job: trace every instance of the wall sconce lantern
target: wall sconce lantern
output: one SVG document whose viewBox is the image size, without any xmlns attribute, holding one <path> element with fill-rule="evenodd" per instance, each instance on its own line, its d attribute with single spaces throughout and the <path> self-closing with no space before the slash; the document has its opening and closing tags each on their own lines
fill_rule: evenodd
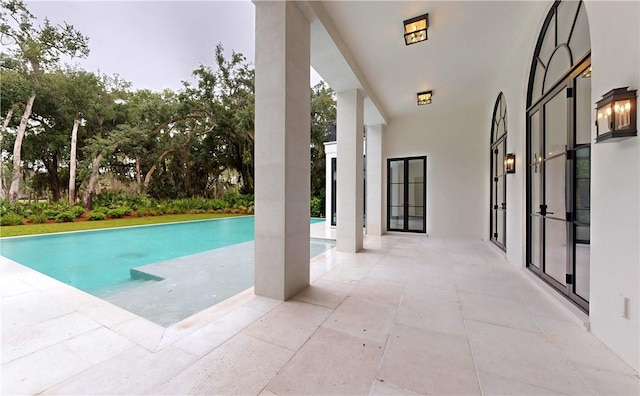
<svg viewBox="0 0 640 396">
<path fill-rule="evenodd" d="M 628 137 L 637 136 L 637 101 L 636 90 L 628 90 L 628 87 L 614 89 L 603 95 L 601 100 L 596 103 L 596 129 L 597 131 L 596 142 L 621 140 Z"/>
<path fill-rule="evenodd" d="M 427 40 L 428 18 L 428 13 L 420 16 L 409 19 L 404 21 L 404 34 L 405 44 L 408 45 L 414 44 L 423 41 Z"/>
<path fill-rule="evenodd" d="M 432 102 L 432 91 L 423 91 L 425 92 L 421 92 L 417 93 L 417 103 L 419 106 L 429 104 L 433 103 Z"/>
<path fill-rule="evenodd" d="M 508 153 L 504 158 L 504 162 L 503 164 L 505 173 L 510 174 L 514 174 L 515 172 L 515 168 L 516 158 L 515 154 L 511 153 Z"/>
</svg>

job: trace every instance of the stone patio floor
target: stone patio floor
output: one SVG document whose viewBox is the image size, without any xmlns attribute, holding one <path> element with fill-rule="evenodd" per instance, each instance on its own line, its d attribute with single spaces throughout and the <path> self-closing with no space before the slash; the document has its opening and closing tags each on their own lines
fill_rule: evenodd
<svg viewBox="0 0 640 396">
<path fill-rule="evenodd" d="M 341 395 L 482 394 L 512 394 L 639 395 L 640 387 L 638 374 L 585 329 L 586 316 L 559 301 L 525 270 L 510 266 L 499 252 L 486 242 L 405 235 L 389 235 L 382 237 L 365 237 L 365 251 L 355 254 L 330 251 L 311 260 L 312 285 L 289 301 L 282 302 L 254 295 L 251 289 L 166 328 L 9 260 L 0 257 L 0 284 L 2 292 L 1 394 L 337 394 Z"/>
</svg>

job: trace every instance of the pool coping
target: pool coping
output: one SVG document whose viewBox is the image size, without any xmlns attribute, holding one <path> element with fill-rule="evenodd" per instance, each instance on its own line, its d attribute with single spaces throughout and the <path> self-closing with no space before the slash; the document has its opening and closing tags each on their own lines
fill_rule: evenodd
<svg viewBox="0 0 640 396">
<path fill-rule="evenodd" d="M 191 315 L 169 326 L 165 327 L 100 298 L 69 285 L 5 257 L 0 255 L 0 273 L 3 279 L 0 284 L 7 282 L 9 277 L 15 277 L 18 281 L 27 285 L 31 290 L 7 296 L 3 294 L 2 298 L 11 298 L 29 293 L 41 293 L 65 307 L 71 312 L 76 312 L 97 323 L 118 333 L 152 352 L 157 352 L 171 345 L 191 333 L 239 309 L 247 308 L 262 316 L 284 302 L 282 301 L 256 295 L 252 286 L 220 302 Z M 316 262 L 322 262 L 326 260 L 325 256 L 334 254 L 335 247 L 310 259 L 310 267 Z M 311 277 L 310 283 L 330 270 L 326 270 Z"/>
<path fill-rule="evenodd" d="M 149 224 L 125 226 L 121 226 L 83 230 L 79 230 L 58 232 L 35 234 L 15 236 L 5 237 L 0 236 L 0 242 L 3 240 L 8 240 L 20 238 L 34 237 L 50 235 L 72 234 L 73 233 L 85 232 L 106 231 L 116 229 L 131 228 L 155 226 L 171 224 L 188 223 L 219 220 L 223 220 L 233 218 L 255 217 L 255 215 L 239 215 L 237 216 L 232 216 L 219 218 L 192 220 L 170 222 Z M 326 222 L 326 218 L 314 217 L 310 217 L 310 219 L 319 219 L 323 222 Z M 316 224 L 321 222 L 311 223 L 309 224 Z M 318 237 L 317 239 L 326 239 L 324 238 Z"/>
<path fill-rule="evenodd" d="M 62 235 L 78 233 L 85 232 L 108 231 L 116 229 L 134 228 L 156 226 L 166 225 L 173 224 L 188 223 L 209 221 L 222 220 L 234 218 L 255 217 L 252 215 L 241 215 L 239 216 L 234 216 L 219 218 L 206 219 L 194 220 L 180 221 L 160 223 L 124 226 L 119 226 L 103 228 L 92 229 L 86 230 L 80 230 L 57 232 L 36 234 L 15 236 L 9 237 L 0 237 L 0 242 L 3 240 L 8 240 L 20 238 L 37 237 L 52 235 Z"/>
</svg>

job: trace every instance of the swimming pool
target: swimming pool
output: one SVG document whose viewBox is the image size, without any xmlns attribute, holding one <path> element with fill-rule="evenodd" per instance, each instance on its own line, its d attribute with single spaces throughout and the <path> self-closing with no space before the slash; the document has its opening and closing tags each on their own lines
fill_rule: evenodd
<svg viewBox="0 0 640 396">
<path fill-rule="evenodd" d="M 132 281 L 130 271 L 134 267 L 154 263 L 254 240 L 254 216 L 240 217 L 122 228 L 26 237 L 6 238 L 1 240 L 1 255 L 89 293 L 98 295 L 120 284 Z M 311 223 L 323 221 L 322 219 L 311 219 Z"/>
</svg>

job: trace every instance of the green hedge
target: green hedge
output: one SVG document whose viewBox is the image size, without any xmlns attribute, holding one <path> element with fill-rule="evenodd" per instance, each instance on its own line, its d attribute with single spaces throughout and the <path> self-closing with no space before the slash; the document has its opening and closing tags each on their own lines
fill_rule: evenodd
<svg viewBox="0 0 640 396">
<path fill-rule="evenodd" d="M 15 213 L 8 212 L 1 215 L 0 220 L 0 226 L 7 226 L 22 225 L 23 223 L 23 216 L 20 215 Z"/>
<path fill-rule="evenodd" d="M 102 220 L 107 217 L 118 218 L 134 213 L 139 217 L 172 214 L 218 213 L 227 212 L 239 214 L 244 213 L 254 213 L 254 198 L 252 194 L 243 195 L 236 192 L 227 194 L 218 199 L 188 198 L 158 201 L 145 195 L 130 195 L 118 192 L 106 191 L 96 196 L 93 200 L 93 209 L 86 217 L 90 220 Z M 85 210 L 82 205 L 70 205 L 65 202 L 50 203 L 44 202 L 27 203 L 23 202 L 12 203 L 6 200 L 0 200 L 0 217 L 2 221 L 1 225 L 16 225 L 23 224 L 25 220 L 31 223 L 44 223 L 48 220 L 54 220 L 58 222 L 70 222 L 84 214 Z M 312 200 L 312 214 L 315 213 L 313 208 L 322 205 Z"/>
<path fill-rule="evenodd" d="M 93 211 L 87 215 L 87 219 L 90 221 L 96 221 L 103 220 L 106 218 L 106 214 L 104 212 L 100 211 Z"/>
<path fill-rule="evenodd" d="M 59 223 L 70 222 L 74 221 L 76 217 L 73 211 L 66 211 L 60 213 L 56 215 L 55 220 L 55 221 Z"/>
</svg>

